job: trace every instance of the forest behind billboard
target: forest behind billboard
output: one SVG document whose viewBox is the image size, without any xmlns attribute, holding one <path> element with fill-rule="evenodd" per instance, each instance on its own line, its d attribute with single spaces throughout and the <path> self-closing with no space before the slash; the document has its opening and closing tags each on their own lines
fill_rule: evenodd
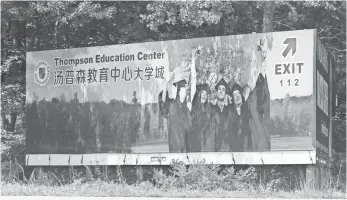
<svg viewBox="0 0 347 200">
<path fill-rule="evenodd" d="M 253 34 L 142 43 L 32 52 L 27 52 L 27 138 L 27 154 L 77 154 L 100 153 L 177 153 L 200 152 L 250 152 L 315 150 L 316 124 L 314 90 L 315 30 L 310 30 Z"/>
</svg>

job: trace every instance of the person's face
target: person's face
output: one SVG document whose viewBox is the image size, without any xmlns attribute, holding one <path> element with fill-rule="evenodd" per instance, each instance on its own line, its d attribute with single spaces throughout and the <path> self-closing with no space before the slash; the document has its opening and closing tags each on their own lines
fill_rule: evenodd
<svg viewBox="0 0 347 200">
<path fill-rule="evenodd" d="M 225 86 L 224 85 L 220 85 L 218 88 L 218 91 L 217 92 L 219 100 L 224 100 L 226 92 L 225 91 Z"/>
<path fill-rule="evenodd" d="M 235 105 L 241 105 L 242 103 L 242 98 L 241 94 L 239 90 L 235 90 L 233 93 L 233 97 Z"/>
<path fill-rule="evenodd" d="M 185 100 L 187 93 L 186 87 L 182 87 L 182 89 L 181 87 L 179 93 L 180 101 L 182 104 Z"/>
<path fill-rule="evenodd" d="M 205 103 L 207 99 L 207 92 L 204 90 L 202 90 L 201 93 L 201 103 Z"/>
</svg>

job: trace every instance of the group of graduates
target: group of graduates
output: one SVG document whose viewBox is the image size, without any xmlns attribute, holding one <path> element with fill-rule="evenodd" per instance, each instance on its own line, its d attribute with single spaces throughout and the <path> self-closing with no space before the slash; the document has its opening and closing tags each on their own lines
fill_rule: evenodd
<svg viewBox="0 0 347 200">
<path fill-rule="evenodd" d="M 208 95 L 211 91 L 208 83 L 196 85 L 196 90 L 193 95 L 190 107 L 187 98 L 187 82 L 185 79 L 177 80 L 172 84 L 177 88 L 176 98 L 170 98 L 167 90 L 165 95 L 162 91 L 159 95 L 158 101 L 161 114 L 167 119 L 169 151 L 171 153 L 202 152 L 241 152 L 264 151 L 270 151 L 270 137 L 265 124 L 265 120 L 270 116 L 270 97 L 267 79 L 262 73 L 259 73 L 255 86 L 252 90 L 248 87 L 243 88 L 238 84 L 232 81 L 227 83 L 222 77 L 215 86 L 217 102 L 209 101 Z"/>
</svg>

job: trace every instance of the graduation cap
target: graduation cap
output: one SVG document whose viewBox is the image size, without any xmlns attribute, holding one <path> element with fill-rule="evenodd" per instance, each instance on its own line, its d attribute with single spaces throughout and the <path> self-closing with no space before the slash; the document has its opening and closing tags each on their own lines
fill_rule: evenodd
<svg viewBox="0 0 347 200">
<path fill-rule="evenodd" d="M 180 87 L 185 87 L 187 83 L 188 82 L 184 79 L 179 81 L 178 81 L 172 84 L 178 89 L 182 88 Z"/>
<path fill-rule="evenodd" d="M 235 83 L 236 83 L 234 79 L 230 79 L 228 82 L 228 87 L 231 88 L 232 88 Z"/>
<path fill-rule="evenodd" d="M 240 84 L 234 83 L 231 90 L 231 95 L 233 95 L 233 92 L 237 90 L 239 90 L 240 94 L 244 93 L 243 92 L 243 88 L 239 85 Z"/>
<path fill-rule="evenodd" d="M 224 79 L 223 77 L 215 86 L 215 90 L 218 91 L 218 87 L 221 85 L 225 86 L 225 89 L 227 95 L 229 91 L 228 88 L 229 88 L 227 83 Z"/>
<path fill-rule="evenodd" d="M 209 85 L 205 83 L 203 84 L 197 85 L 196 88 L 197 86 L 197 91 L 201 91 L 204 90 L 208 93 L 212 92 L 210 90 L 210 89 Z"/>
</svg>

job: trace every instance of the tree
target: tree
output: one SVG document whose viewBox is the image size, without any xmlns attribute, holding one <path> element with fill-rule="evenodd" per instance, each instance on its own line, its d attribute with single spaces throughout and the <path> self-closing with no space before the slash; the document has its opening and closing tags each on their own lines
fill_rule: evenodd
<svg viewBox="0 0 347 200">
<path fill-rule="evenodd" d="M 22 15 L 28 14 L 26 11 L 26 5 L 16 2 L 11 3 L 7 2 L 2 2 L 2 7 L 6 11 L 11 12 L 6 16 L 5 14 L 1 23 L 3 32 L 2 33 L 2 56 L 1 79 L 2 98 L 2 105 L 1 114 L 5 130 L 13 132 L 16 124 L 17 116 L 24 111 L 25 95 L 25 46 L 26 41 L 25 40 L 25 23 L 21 18 L 17 16 L 19 13 L 12 15 L 16 12 L 23 12 Z M 6 56 L 6 61 L 3 57 Z"/>
<path fill-rule="evenodd" d="M 274 1 L 265 1 L 264 4 L 263 13 L 262 32 L 272 32 L 273 30 L 273 20 L 274 16 L 275 8 L 276 5 Z"/>
</svg>

